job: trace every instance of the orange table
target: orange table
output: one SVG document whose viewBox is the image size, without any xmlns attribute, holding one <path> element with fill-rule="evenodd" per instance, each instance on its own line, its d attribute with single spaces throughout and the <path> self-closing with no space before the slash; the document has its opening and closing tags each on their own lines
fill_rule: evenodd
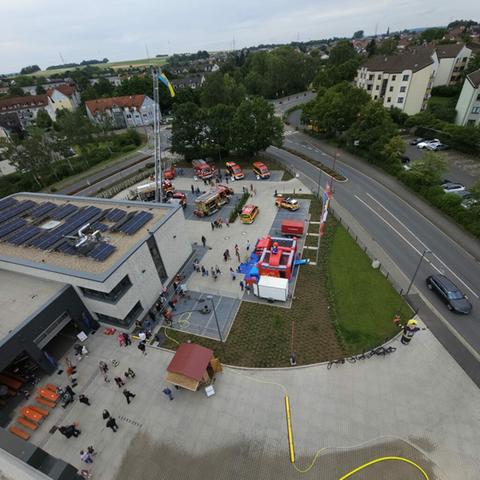
<svg viewBox="0 0 480 480">
<path fill-rule="evenodd" d="M 58 400 L 59 396 L 58 394 L 53 392 L 48 389 L 44 388 L 40 388 L 38 391 L 39 395 L 44 398 L 50 401 L 55 402 Z"/>
<path fill-rule="evenodd" d="M 42 421 L 43 420 L 43 416 L 37 412 L 27 407 L 21 409 L 21 412 L 24 417 L 28 419 L 38 423 Z"/>
</svg>

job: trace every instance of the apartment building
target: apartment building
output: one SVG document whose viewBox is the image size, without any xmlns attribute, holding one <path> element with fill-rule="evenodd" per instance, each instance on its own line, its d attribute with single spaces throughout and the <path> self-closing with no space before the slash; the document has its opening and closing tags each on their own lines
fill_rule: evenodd
<svg viewBox="0 0 480 480">
<path fill-rule="evenodd" d="M 480 69 L 479 69 L 466 76 L 466 78 L 461 93 L 456 106 L 456 116 L 455 123 L 459 125 L 470 126 L 480 125 Z"/>
<path fill-rule="evenodd" d="M 462 73 L 467 66 L 473 51 L 461 42 L 456 44 L 451 44 L 439 45 L 434 49 L 438 59 L 438 65 L 433 84 L 434 87 L 441 86 L 448 86 L 457 84 L 462 79 Z"/>
<path fill-rule="evenodd" d="M 31 95 L 19 97 L 15 97 L 0 99 L 0 115 L 16 113 L 17 114 L 23 128 L 26 128 L 35 122 L 37 115 L 40 110 L 44 110 L 48 113 L 52 120 L 55 120 L 55 112 L 52 106 L 49 96 L 46 93 L 41 95 Z"/>
<path fill-rule="evenodd" d="M 383 55 L 376 55 L 369 58 L 359 69 L 355 80 L 356 86 L 367 91 L 373 100 L 381 102 L 385 108 L 397 107 L 409 115 L 413 115 L 425 109 L 430 94 L 438 63 L 438 59 L 430 47 L 420 47 L 414 50 L 401 54 L 387 56 Z"/>
</svg>

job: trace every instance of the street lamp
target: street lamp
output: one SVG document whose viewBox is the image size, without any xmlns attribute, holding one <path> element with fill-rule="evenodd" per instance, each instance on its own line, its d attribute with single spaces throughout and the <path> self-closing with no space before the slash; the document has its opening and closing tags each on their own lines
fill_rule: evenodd
<svg viewBox="0 0 480 480">
<path fill-rule="evenodd" d="M 431 253 L 431 251 L 427 249 L 424 249 L 416 267 L 416 268 L 412 277 L 405 293 L 403 296 L 406 298 L 408 295 L 416 277 L 419 270 L 422 262 L 424 258 L 427 254 Z M 402 300 L 401 302 L 398 311 L 398 315 L 400 315 L 400 313 L 402 305 Z"/>
<path fill-rule="evenodd" d="M 222 337 L 218 321 L 218 318 L 216 312 L 215 304 L 213 300 L 213 296 L 209 295 L 208 294 L 206 298 L 211 302 L 217 329 L 220 340 L 222 344 L 222 350 L 225 357 L 225 355 L 224 342 Z"/>
</svg>

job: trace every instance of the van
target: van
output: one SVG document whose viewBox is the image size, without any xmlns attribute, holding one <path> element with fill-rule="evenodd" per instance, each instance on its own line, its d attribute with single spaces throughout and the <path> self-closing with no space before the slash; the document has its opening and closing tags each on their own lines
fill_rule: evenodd
<svg viewBox="0 0 480 480">
<path fill-rule="evenodd" d="M 252 166 L 253 167 L 253 171 L 257 178 L 258 179 L 266 179 L 270 178 L 270 173 L 266 165 L 261 162 L 254 162 Z"/>
</svg>

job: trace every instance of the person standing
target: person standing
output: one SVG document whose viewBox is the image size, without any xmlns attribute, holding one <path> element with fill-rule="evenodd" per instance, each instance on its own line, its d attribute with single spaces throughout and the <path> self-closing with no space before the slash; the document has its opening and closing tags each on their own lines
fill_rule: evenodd
<svg viewBox="0 0 480 480">
<path fill-rule="evenodd" d="M 235 281 L 236 279 L 236 274 L 232 267 L 230 267 L 230 273 L 232 281 Z"/>
<path fill-rule="evenodd" d="M 80 402 L 88 406 L 91 406 L 90 402 L 88 397 L 82 394 L 80 395 L 79 396 L 79 402 Z"/>
<path fill-rule="evenodd" d="M 401 343 L 405 345 L 409 344 L 414 335 L 419 329 L 417 326 L 417 321 L 413 319 L 410 319 L 404 327 L 403 325 L 403 330 L 401 339 Z"/>
<path fill-rule="evenodd" d="M 123 395 L 124 395 L 127 401 L 127 404 L 130 404 L 130 398 L 133 398 L 137 395 L 135 394 L 126 389 L 123 390 Z"/>
<path fill-rule="evenodd" d="M 126 378 L 135 378 L 136 375 L 134 371 L 129 367 L 127 371 L 124 374 Z"/>
<path fill-rule="evenodd" d="M 86 452 L 82 450 L 80 452 L 80 458 L 84 463 L 89 464 L 93 463 L 93 459 L 89 452 L 88 451 Z"/>
<path fill-rule="evenodd" d="M 170 399 L 168 400 L 173 400 L 174 398 L 173 393 L 170 388 L 166 388 L 161 391 Z"/>
<path fill-rule="evenodd" d="M 142 331 L 138 334 L 140 342 L 145 342 L 146 340 L 146 335 L 145 331 Z"/>
<path fill-rule="evenodd" d="M 205 267 L 202 265 L 200 269 L 202 277 L 205 276 L 205 271 L 206 273 Z"/>
<path fill-rule="evenodd" d="M 140 342 L 138 346 L 138 348 L 142 353 L 142 354 L 146 356 L 147 355 L 145 343 L 144 342 Z"/>
<path fill-rule="evenodd" d="M 206 237 L 202 235 L 201 240 L 201 241 L 203 245 L 203 247 L 206 247 Z"/>
<path fill-rule="evenodd" d="M 118 387 L 120 388 L 125 385 L 125 384 L 122 379 L 121 377 L 115 377 L 114 379 Z"/>
<path fill-rule="evenodd" d="M 110 416 L 107 421 L 106 423 L 106 427 L 111 428 L 113 432 L 116 432 L 118 430 L 118 426 L 116 422 L 115 418 L 114 418 Z"/>
<path fill-rule="evenodd" d="M 102 413 L 102 416 L 104 420 L 108 419 L 110 416 L 110 414 L 108 410 L 104 409 Z"/>
<path fill-rule="evenodd" d="M 191 191 L 193 195 L 195 192 L 195 188 L 193 184 L 191 184 Z"/>
<path fill-rule="evenodd" d="M 241 280 L 239 283 L 242 293 L 244 290 L 244 282 Z"/>
<path fill-rule="evenodd" d="M 214 222 L 212 220 L 211 224 L 211 228 L 213 232 L 215 230 L 215 226 L 216 226 Z"/>
<path fill-rule="evenodd" d="M 218 265 L 215 265 L 215 273 L 219 275 L 221 275 L 221 271 Z"/>
<path fill-rule="evenodd" d="M 246 241 L 246 249 L 248 253 L 250 249 L 250 243 L 248 239 Z"/>
</svg>

